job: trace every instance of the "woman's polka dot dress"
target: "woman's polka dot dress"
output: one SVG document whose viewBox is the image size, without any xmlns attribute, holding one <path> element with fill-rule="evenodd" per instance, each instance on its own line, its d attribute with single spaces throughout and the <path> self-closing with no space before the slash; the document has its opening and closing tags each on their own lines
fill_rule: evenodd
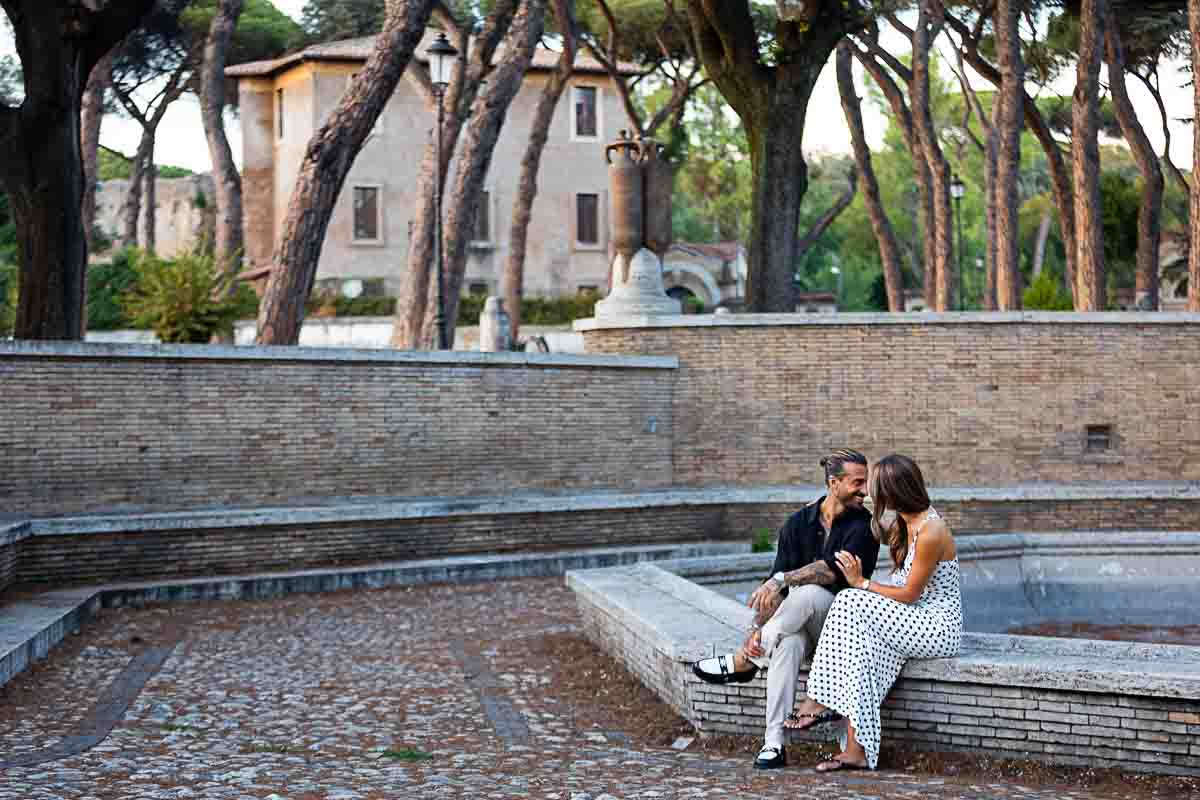
<svg viewBox="0 0 1200 800">
<path fill-rule="evenodd" d="M 853 725 L 858 741 L 864 747 L 870 769 L 876 767 L 881 739 L 880 706 L 907 659 L 951 657 L 958 652 L 963 631 L 958 558 L 938 563 L 919 599 L 911 606 L 869 591 L 847 588 L 838 593 L 825 621 L 808 678 L 807 693 L 814 700 L 846 717 Z M 915 529 L 904 565 L 892 575 L 891 585 L 904 586 L 912 569 L 917 537 L 928 519 L 939 516 L 931 507 L 924 521 Z M 841 744 L 845 749 L 845 733 Z"/>
</svg>

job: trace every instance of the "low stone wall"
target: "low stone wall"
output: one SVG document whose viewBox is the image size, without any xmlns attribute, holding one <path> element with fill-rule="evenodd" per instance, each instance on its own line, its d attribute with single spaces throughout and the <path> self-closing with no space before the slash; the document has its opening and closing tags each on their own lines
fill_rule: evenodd
<svg viewBox="0 0 1200 800">
<path fill-rule="evenodd" d="M 23 521 L 19 522 L 8 522 L 0 521 L 0 594 L 16 581 L 20 542 L 29 536 L 29 524 Z"/>
<path fill-rule="evenodd" d="M 27 584 L 80 584 L 129 579 L 213 575 L 461 555 L 705 540 L 750 541 L 762 526 L 776 532 L 790 514 L 819 494 L 818 487 L 768 487 L 760 489 L 666 489 L 643 492 L 581 492 L 569 494 L 519 494 L 497 496 L 354 500 L 282 507 L 236 507 L 174 512 L 94 514 L 33 519 L 22 542 L 14 577 Z M 1100 530 L 1103 526 L 1084 527 L 1096 498 L 1110 491 L 1141 511 L 1108 519 L 1108 528 L 1147 529 L 1169 524 L 1180 529 L 1200 530 L 1200 486 L 1142 484 L 1117 487 L 1039 486 L 1002 490 L 938 490 L 933 497 L 939 508 L 962 508 L 961 514 L 949 513 L 952 526 L 970 525 L 976 502 L 983 504 L 991 527 L 1022 516 L 1004 512 L 1008 505 L 1044 509 L 1035 516 L 1050 530 Z"/>
<path fill-rule="evenodd" d="M 0 344 L 0 382 L 5 388 L 5 412 L 0 418 L 0 497 L 32 518 L 77 513 L 296 504 L 314 499 L 553 492 L 608 487 L 639 489 L 672 484 L 672 359 L 522 354 L 449 353 L 17 342 Z"/>
<path fill-rule="evenodd" d="M 220 575 L 433 558 L 465 554 L 526 553 L 573 548 L 684 542 L 723 538 L 719 506 L 464 515 L 412 516 L 401 506 L 391 519 L 357 519 L 345 508 L 341 522 L 323 522 L 294 515 L 291 523 L 250 525 L 236 523 L 212 527 L 156 528 L 153 523 L 141 530 L 36 536 L 23 543 L 17 578 L 23 584 L 70 585 L 120 580 Z"/>
<path fill-rule="evenodd" d="M 675 393 L 674 466 L 676 483 L 689 485 L 772 484 L 810 481 L 819 476 L 818 460 L 832 448 L 852 446 L 874 458 L 896 451 L 916 458 L 932 486 L 991 486 L 1040 481 L 1200 480 L 1200 388 L 1200 314 L 1027 312 L 984 314 L 756 314 L 692 315 L 576 321 L 589 353 L 672 356 L 680 358 Z"/>
<path fill-rule="evenodd" d="M 909 661 L 883 707 L 884 740 L 889 744 L 919 749 L 980 751 L 999 756 L 1028 757 L 1061 763 L 1200 775 L 1200 648 L 1145 644 L 967 633 L 958 658 Z M 739 556 L 567 573 L 567 584 L 575 591 L 586 635 L 619 660 L 702 733 L 730 733 L 761 736 L 765 709 L 765 674 L 742 685 L 712 686 L 690 674 L 690 662 L 738 646 L 748 627 L 751 613 L 745 606 L 676 574 L 739 573 L 758 566 L 767 556 Z M 1005 567 L 1001 561 L 1052 555 L 1059 571 L 1066 553 L 1084 551 L 1067 537 L 996 536 L 984 547 L 963 547 L 967 559 L 988 562 L 989 579 L 1021 579 L 1022 566 Z M 1154 578 L 1136 562 L 1152 560 L 1153 536 L 1096 536 L 1116 550 L 1128 539 L 1132 593 Z M 1169 546 L 1173 536 L 1158 534 L 1162 555 L 1183 548 L 1194 567 L 1200 560 L 1200 536 L 1184 533 L 1178 548 Z M 1173 571 L 1171 580 L 1194 587 L 1195 576 L 1182 567 Z M 1077 572 L 1107 574 L 1103 564 L 1084 565 Z M 812 740 L 830 736 L 830 730 L 794 736 Z M 803 692 L 807 675 L 802 669 L 798 688 Z"/>
</svg>

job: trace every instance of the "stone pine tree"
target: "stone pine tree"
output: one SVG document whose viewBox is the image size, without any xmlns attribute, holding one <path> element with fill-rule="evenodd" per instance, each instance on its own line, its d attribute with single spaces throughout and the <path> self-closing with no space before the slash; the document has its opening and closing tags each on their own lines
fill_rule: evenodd
<svg viewBox="0 0 1200 800">
<path fill-rule="evenodd" d="M 257 343 L 262 344 L 297 344 L 306 302 L 312 290 L 324 239 L 336 201 L 355 159 L 400 80 L 425 29 L 433 0 L 393 0 L 371 53 L 334 110 L 309 140 L 298 170 L 259 313 Z"/>
<path fill-rule="evenodd" d="M 527 248 L 527 236 L 538 188 L 538 176 L 542 155 L 549 136 L 550 126 L 561 97 L 574 71 L 578 35 L 574 0 L 554 0 L 553 9 L 562 49 L 553 71 L 547 79 L 539 96 L 531 124 L 530 134 L 521 163 L 521 167 L 510 225 L 509 246 L 501 278 L 501 291 L 511 322 L 511 336 L 515 342 L 520 330 L 524 282 L 524 271 Z"/>
<path fill-rule="evenodd" d="M 904 305 L 900 249 L 881 197 L 879 184 L 872 165 L 871 156 L 865 135 L 860 99 L 854 85 L 852 70 L 854 48 L 847 39 L 837 45 L 836 60 L 836 75 L 842 105 L 850 135 L 855 164 L 866 210 L 879 248 L 889 312 L 904 312 Z"/>
<path fill-rule="evenodd" d="M 1106 278 L 1100 186 L 1100 155 L 1098 142 L 1100 81 L 1099 74 L 1104 48 L 1104 27 L 1108 12 L 1108 0 L 1082 0 L 1079 13 L 1079 38 L 1077 78 L 1072 105 L 1072 167 L 1075 201 L 1076 245 L 1076 275 L 1075 308 L 1079 311 L 1103 311 L 1106 307 Z"/>
<path fill-rule="evenodd" d="M 98 176 L 98 159 L 99 141 L 106 93 L 111 81 L 114 52 L 110 51 L 94 67 L 87 82 L 81 106 L 81 149 L 85 186 L 82 206 L 83 224 L 89 252 L 94 248 L 93 236 L 96 208 L 95 199 Z"/>
<path fill-rule="evenodd" d="M 128 0 L 89 5 L 43 0 L 0 0 L 12 25 L 24 81 L 24 100 L 19 107 L 0 104 L 0 183 L 8 194 L 18 231 L 20 290 L 14 334 L 18 339 L 78 339 L 82 337 L 87 250 L 82 213 L 84 182 L 80 141 L 80 117 L 83 93 L 92 68 L 137 25 L 153 4 L 153 0 Z"/>
<path fill-rule="evenodd" d="M 996 4 L 995 41 L 1001 78 L 994 119 L 996 161 L 993 185 L 988 186 L 995 215 L 995 290 L 997 308 L 1002 311 L 1020 309 L 1022 301 L 1022 290 L 1020 266 L 1019 187 L 1025 68 L 1022 56 L 1019 26 L 1022 3 L 1017 0 L 999 0 Z"/>
<path fill-rule="evenodd" d="M 463 131 L 463 139 L 455 164 L 453 183 L 447 193 L 445 214 L 444 311 L 448 342 L 453 343 L 460 292 L 465 278 L 468 246 L 475 224 L 484 184 L 509 106 L 519 90 L 543 31 L 547 0 L 523 0 L 510 26 L 501 61 L 488 76 L 487 85 L 476 98 Z M 435 281 L 429 288 L 422 334 L 422 341 L 434 341 L 436 337 L 437 287 Z"/>
<path fill-rule="evenodd" d="M 1189 311 L 1200 312 L 1200 224 L 1191 224 L 1189 228 L 1189 258 L 1187 307 Z M 1191 43 L 1191 63 L 1193 75 L 1200 75 L 1200 0 L 1188 0 L 1188 26 Z M 1200 221 L 1200 180 L 1193 174 L 1190 191 L 1190 220 Z M 1200 165 L 1200 124 L 1193 124 L 1193 164 Z M 1200 120 L 1200 80 L 1193 80 L 1193 109 L 1194 119 Z"/>
<path fill-rule="evenodd" d="M 688 15 L 697 53 L 709 76 L 741 119 L 750 145 L 753 184 L 749 238 L 747 305 L 753 311 L 791 311 L 795 304 L 793 278 L 797 261 L 799 213 L 807 187 L 807 167 L 802 151 L 802 138 L 810 98 L 818 76 L 842 36 L 864 24 L 865 3 L 828 0 L 778 3 L 785 13 L 759 29 L 754 16 L 762 7 L 747 0 L 687 0 Z"/>
<path fill-rule="evenodd" d="M 444 118 L 441 132 L 432 129 L 424 152 L 414 191 L 417 201 L 411 223 L 411 233 L 393 320 L 392 346 L 401 349 L 429 348 L 433 341 L 422 339 L 422 331 L 434 275 L 433 270 L 436 219 L 434 186 L 443 191 L 460 133 L 485 77 L 493 67 L 493 56 L 508 31 L 520 0 L 497 0 L 492 5 L 470 47 L 468 47 L 468 26 L 459 24 L 446 10 L 435 7 L 435 17 L 458 51 L 457 61 L 444 96 Z M 407 74 L 409 82 L 423 99 L 432 119 L 436 121 L 436 100 L 426 69 L 415 66 Z M 441 160 L 437 158 L 439 133 L 441 137 Z"/>
<path fill-rule="evenodd" d="M 243 245 L 242 194 L 241 180 L 225 130 L 223 116 L 226 103 L 226 82 L 224 71 L 233 35 L 243 8 L 243 0 L 218 0 L 205 42 L 201 67 L 201 87 L 200 98 L 202 121 L 212 164 L 216 212 L 214 254 L 219 270 L 228 273 L 235 273 Z M 236 285 L 229 280 L 225 285 L 231 293 Z"/>
</svg>

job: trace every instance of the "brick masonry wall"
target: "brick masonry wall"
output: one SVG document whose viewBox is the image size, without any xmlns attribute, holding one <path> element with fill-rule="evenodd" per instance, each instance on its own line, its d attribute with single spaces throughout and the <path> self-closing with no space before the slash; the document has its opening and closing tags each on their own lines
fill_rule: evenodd
<svg viewBox="0 0 1200 800">
<path fill-rule="evenodd" d="M 4 545 L 0 545 L 0 594 L 13 583 L 16 577 L 17 569 L 18 548 L 21 543 L 12 543 Z"/>
<path fill-rule="evenodd" d="M 997 685 L 922 680 L 900 677 L 882 707 L 883 745 L 910 749 L 978 751 L 1001 757 L 1033 758 L 1057 763 L 1200 775 L 1200 716 L 1193 701 Z M 689 717 L 701 732 L 742 734 L 761 736 L 765 710 L 765 675 L 740 686 L 710 686 L 687 674 L 686 679 L 692 700 Z M 796 740 L 822 740 L 822 734 L 793 734 Z M 799 680 L 800 697 L 805 689 L 807 672 L 802 670 Z"/>
<path fill-rule="evenodd" d="M 882 707 L 883 745 L 922 750 L 962 750 L 1004 757 L 1034 758 L 1059 763 L 1200 775 L 1200 719 L 1194 701 L 1140 697 L 989 684 L 937 681 L 900 677 Z M 651 640 L 590 603 L 579 602 L 585 634 L 606 652 L 618 654 L 626 666 L 703 734 L 737 734 L 761 737 L 764 724 L 766 684 L 765 672 L 747 684 L 718 686 L 703 683 L 690 674 L 686 665 L 666 657 Z M 824 740 L 833 730 L 829 726 L 823 732 L 790 734 L 797 740 Z M 807 670 L 802 670 L 798 680 L 799 697 L 806 691 Z"/>
<path fill-rule="evenodd" d="M 809 483 L 820 480 L 818 460 L 831 447 L 854 446 L 872 457 L 900 451 L 917 459 L 932 485 L 991 486 L 1037 481 L 1200 480 L 1200 329 L 1196 323 L 1142 324 L 1107 322 L 914 322 L 910 324 L 820 324 L 620 328 L 585 330 L 588 353 L 675 355 L 681 360 L 675 395 L 675 478 L 685 485 Z M 1086 425 L 1112 425 L 1114 449 L 1102 454 L 1085 453 Z"/>
<path fill-rule="evenodd" d="M 5 412 L 0 418 L 0 493 L 10 508 L 34 517 L 149 507 L 155 509 L 297 503 L 307 498 L 502 494 L 524 491 L 550 492 L 599 487 L 645 488 L 672 484 L 672 369 L 572 365 L 567 357 L 546 357 L 544 365 L 480 360 L 413 361 L 389 356 L 315 357 L 311 361 L 238 357 L 242 350 L 206 350 L 212 357 L 173 358 L 171 354 L 200 350 L 63 346 L 59 356 L 32 356 L 19 345 L 0 346 L 0 384 L 5 388 Z"/>
<path fill-rule="evenodd" d="M 1073 530 L 1163 530 L 1200 531 L 1200 500 L 1176 499 L 1104 500 L 1057 500 L 934 502 L 956 535 L 1015 532 L 1047 532 Z M 776 532 L 796 508 L 790 505 L 768 504 L 764 505 L 729 505 L 725 525 L 730 538 L 752 538 L 762 527 Z"/>
<path fill-rule="evenodd" d="M 76 535 L 36 536 L 22 541 L 18 578 L 22 584 L 46 583 L 58 586 L 144 579 L 204 576 L 431 558 L 467 554 L 544 551 L 588 547 L 684 542 L 722 538 L 721 507 L 708 507 L 467 516 L 321 525 Z"/>
</svg>

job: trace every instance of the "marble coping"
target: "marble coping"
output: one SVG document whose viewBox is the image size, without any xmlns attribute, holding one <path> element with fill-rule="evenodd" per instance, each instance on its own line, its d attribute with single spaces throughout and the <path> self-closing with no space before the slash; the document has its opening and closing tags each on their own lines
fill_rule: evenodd
<svg viewBox="0 0 1200 800">
<path fill-rule="evenodd" d="M 641 369 L 675 370 L 679 363 L 677 357 L 466 351 L 404 351 L 380 349 L 322 348 L 290 346 L 239 346 L 164 344 L 160 345 L 37 341 L 0 342 L 0 359 L 29 358 L 83 360 L 102 360 L 263 362 L 354 363 L 359 364 L 494 367 Z"/>
<path fill-rule="evenodd" d="M 911 659 L 901 675 L 914 679 L 1185 699 L 1200 699 L 1200 647 L 990 634 L 965 633 L 960 655 L 947 659 Z M 635 631 L 673 661 L 690 662 L 735 648 L 743 640 L 752 617 L 748 607 L 671 572 L 672 562 L 567 572 L 566 582 L 580 600 L 615 618 L 622 625 Z"/>
<path fill-rule="evenodd" d="M 32 535 L 30 522 L 25 519 L 18 519 L 8 520 L 0 519 L 0 546 L 6 546 L 14 544 Z"/>
<path fill-rule="evenodd" d="M 788 485 L 760 487 L 667 488 L 633 492 L 589 490 L 576 493 L 449 497 L 333 498 L 301 499 L 289 506 L 223 507 L 173 511 L 139 509 L 31 519 L 30 534 L 38 536 L 95 534 L 147 531 L 185 531 L 209 528 L 246 527 L 489 515 L 644 509 L 693 506 L 790 505 L 798 508 L 819 496 L 822 490 L 817 486 Z M 1192 482 L 1105 483 L 1055 484 L 1042 483 L 999 487 L 949 487 L 929 490 L 934 502 L 993 502 L 1123 500 L 1200 500 L 1200 484 Z"/>
<path fill-rule="evenodd" d="M 877 313 L 843 312 L 831 314 L 797 313 L 734 313 L 726 314 L 628 315 L 581 319 L 572 323 L 576 332 L 629 329 L 732 327 L 779 327 L 904 325 L 925 324 L 949 325 L 956 324 L 982 324 L 993 325 L 1010 324 L 1105 325 L 1118 324 L 1141 325 L 1200 325 L 1200 313 L 1186 312 L 1064 312 L 1021 311 L 1017 312 L 935 312 Z"/>
</svg>

